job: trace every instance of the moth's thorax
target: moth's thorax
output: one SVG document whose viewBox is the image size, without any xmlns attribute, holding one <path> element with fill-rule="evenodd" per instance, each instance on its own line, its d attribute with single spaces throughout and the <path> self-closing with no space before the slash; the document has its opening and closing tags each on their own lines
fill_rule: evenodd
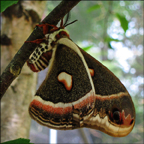
<svg viewBox="0 0 144 144">
<path fill-rule="evenodd" d="M 64 35 L 68 37 L 69 37 L 69 32 L 67 30 L 63 29 L 58 29 L 60 30 L 54 31 L 54 32 L 49 34 L 49 33 L 45 35 L 46 40 L 50 41 L 48 42 L 50 43 L 54 41 L 55 42 L 59 39 Z"/>
</svg>

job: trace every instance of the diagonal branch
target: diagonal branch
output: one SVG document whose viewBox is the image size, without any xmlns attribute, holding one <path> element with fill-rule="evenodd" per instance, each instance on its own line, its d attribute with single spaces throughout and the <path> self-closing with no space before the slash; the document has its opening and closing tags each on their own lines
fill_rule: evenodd
<svg viewBox="0 0 144 144">
<path fill-rule="evenodd" d="M 0 78 L 0 83 L 1 87 L 0 94 L 0 98 L 2 98 L 7 89 L 16 77 L 19 75 L 24 64 L 28 59 L 31 54 L 34 50 L 36 46 L 36 44 L 32 43 L 24 43 L 17 53 L 16 54 L 12 60 L 6 68 L 2 74 Z M 55 25 L 71 10 L 74 6 L 80 2 L 80 0 L 74 1 L 69 1 L 63 0 L 49 15 L 45 17 L 45 19 L 40 23 L 47 23 Z M 43 36 L 41 28 L 37 28 L 37 26 L 26 41 L 31 41 L 33 40 L 42 38 Z"/>
</svg>

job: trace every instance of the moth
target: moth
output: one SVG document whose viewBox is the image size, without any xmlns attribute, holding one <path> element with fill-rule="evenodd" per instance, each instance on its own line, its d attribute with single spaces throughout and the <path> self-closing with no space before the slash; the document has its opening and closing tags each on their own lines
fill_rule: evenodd
<svg viewBox="0 0 144 144">
<path fill-rule="evenodd" d="M 83 50 L 70 39 L 69 32 L 65 28 L 68 24 L 63 24 L 63 20 L 61 20 L 60 28 L 54 25 L 48 24 L 41 24 L 36 26 L 43 28 L 43 33 L 45 36 L 41 39 L 37 39 L 33 41 L 26 41 L 38 44 L 35 50 L 28 59 L 27 64 L 33 72 L 38 72 L 44 69 L 49 66 L 47 75 L 45 79 L 37 91 L 29 107 L 29 112 L 31 117 L 39 123 L 50 128 L 60 130 L 68 130 L 85 127 L 99 130 L 112 136 L 117 137 L 122 137 L 128 135 L 131 131 L 135 123 L 135 109 L 131 97 L 126 89 L 120 81 L 111 71 L 98 61 Z"/>
</svg>

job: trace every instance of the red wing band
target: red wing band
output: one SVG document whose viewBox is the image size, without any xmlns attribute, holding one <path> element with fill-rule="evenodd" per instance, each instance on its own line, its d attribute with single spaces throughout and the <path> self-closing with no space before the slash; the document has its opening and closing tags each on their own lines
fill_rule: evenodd
<svg viewBox="0 0 144 144">
<path fill-rule="evenodd" d="M 60 102 L 56 104 L 53 103 L 48 101 L 44 101 L 41 97 L 37 96 L 35 96 L 29 107 L 29 112 L 32 118 L 33 118 L 43 125 L 47 126 L 51 128 L 58 129 L 71 129 L 80 127 L 80 122 L 81 120 L 83 124 L 83 119 L 88 119 L 92 115 L 94 106 L 94 94 L 91 90 L 90 92 L 80 99 L 74 102 L 70 103 L 64 103 Z M 86 112 L 85 110 L 86 108 Z"/>
</svg>

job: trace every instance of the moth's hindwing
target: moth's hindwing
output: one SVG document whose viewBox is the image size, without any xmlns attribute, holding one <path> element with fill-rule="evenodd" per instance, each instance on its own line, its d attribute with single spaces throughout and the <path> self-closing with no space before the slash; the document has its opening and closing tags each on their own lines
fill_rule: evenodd
<svg viewBox="0 0 144 144">
<path fill-rule="evenodd" d="M 84 126 L 89 128 L 98 129 L 110 135 L 118 137 L 124 136 L 130 133 L 134 125 L 135 121 L 135 110 L 134 105 L 130 96 L 128 92 L 121 82 L 120 81 L 114 74 L 98 61 L 85 52 L 81 49 L 80 49 L 86 61 L 88 66 L 90 70 L 94 72 L 92 78 L 95 89 L 96 94 L 95 95 L 95 106 L 93 114 L 91 118 L 85 121 L 84 122 Z"/>
<path fill-rule="evenodd" d="M 49 70 L 47 74 L 46 78 L 36 93 L 35 97 L 31 103 L 29 108 L 29 112 L 32 118 L 33 118 L 43 125 L 56 129 L 73 129 L 82 127 L 86 127 L 100 130 L 112 136 L 120 137 L 129 134 L 133 127 L 135 122 L 135 111 L 133 103 L 129 94 L 126 89 L 116 76 L 111 72 L 104 66 L 99 62 L 81 49 L 76 45 L 67 37 L 65 38 L 61 38 L 55 42 L 51 55 L 49 59 L 51 58 L 49 65 Z M 38 71 L 40 68 L 37 65 Z M 36 60 L 39 61 L 39 59 Z"/>
</svg>

